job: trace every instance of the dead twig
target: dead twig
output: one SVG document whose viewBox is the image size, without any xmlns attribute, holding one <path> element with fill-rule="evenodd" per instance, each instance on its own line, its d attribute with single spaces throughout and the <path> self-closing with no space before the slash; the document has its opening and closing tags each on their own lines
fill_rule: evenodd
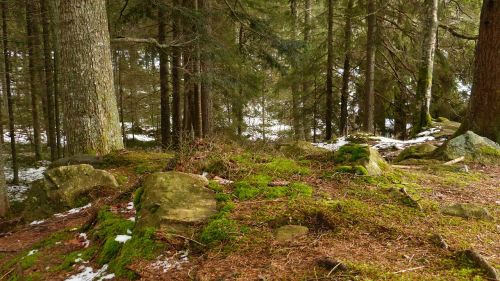
<svg viewBox="0 0 500 281">
<path fill-rule="evenodd" d="M 455 164 L 464 160 L 466 158 L 463 156 L 460 157 L 455 159 L 447 162 L 442 165 L 451 165 Z"/>
</svg>

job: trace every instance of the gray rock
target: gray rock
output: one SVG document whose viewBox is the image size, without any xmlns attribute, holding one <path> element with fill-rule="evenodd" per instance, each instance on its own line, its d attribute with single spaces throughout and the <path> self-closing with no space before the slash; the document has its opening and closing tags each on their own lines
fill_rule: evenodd
<svg viewBox="0 0 500 281">
<path fill-rule="evenodd" d="M 62 166 L 74 165 L 83 164 L 87 164 L 91 165 L 95 167 L 103 162 L 103 158 L 99 156 L 91 155 L 87 155 L 81 154 L 83 155 L 77 155 L 58 159 L 54 161 L 49 165 L 49 169 L 56 168 Z"/>
<path fill-rule="evenodd" d="M 163 172 L 151 174 L 145 178 L 143 185 L 144 191 L 141 197 L 138 215 L 137 226 L 139 228 L 153 227 L 171 233 L 186 235 L 192 235 L 192 226 L 205 222 L 217 212 L 216 205 L 215 195 L 213 191 L 207 188 L 208 180 L 202 176 L 178 172 Z"/>
<path fill-rule="evenodd" d="M 419 159 L 423 158 L 435 150 L 437 147 L 431 144 L 425 143 L 421 144 L 420 144 L 408 147 L 401 151 L 395 161 L 398 162 L 403 161 L 403 160 L 412 158 L 415 159 Z"/>
<path fill-rule="evenodd" d="M 344 168 L 343 170 L 349 170 L 345 168 L 351 167 L 356 171 L 360 169 L 354 169 L 358 166 L 361 166 L 365 169 L 362 169 L 364 173 L 368 175 L 375 176 L 381 175 L 385 171 L 390 169 L 389 164 L 381 157 L 377 150 L 374 149 L 365 144 L 346 144 L 334 153 L 334 159 L 335 163 L 343 165 L 343 166 L 339 168 Z"/>
<path fill-rule="evenodd" d="M 286 226 L 282 226 L 276 230 L 276 240 L 279 242 L 285 242 L 294 240 L 305 235 L 310 231 L 307 227 L 298 225 L 284 225 Z"/>
<path fill-rule="evenodd" d="M 492 220 L 494 219 L 488 211 L 484 208 L 476 205 L 464 203 L 457 203 L 452 205 L 444 207 L 441 212 L 446 215 L 455 216 L 465 218 L 472 218 L 481 219 Z"/>
<path fill-rule="evenodd" d="M 467 160 L 482 163 L 500 163 L 500 145 L 493 141 L 487 138 L 479 136 L 471 131 L 467 131 L 466 133 L 456 137 L 445 143 L 442 149 L 440 149 L 441 155 L 447 160 L 452 160 L 464 156 Z"/>
</svg>

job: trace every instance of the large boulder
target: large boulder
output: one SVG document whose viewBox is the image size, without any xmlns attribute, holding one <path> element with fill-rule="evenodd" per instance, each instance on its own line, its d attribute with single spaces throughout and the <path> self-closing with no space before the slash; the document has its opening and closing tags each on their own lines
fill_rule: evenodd
<svg viewBox="0 0 500 281">
<path fill-rule="evenodd" d="M 427 143 L 422 143 L 424 144 L 420 144 L 412 146 L 406 148 L 402 151 L 400 153 L 395 160 L 397 162 L 412 158 L 413 159 L 419 159 L 423 158 L 427 156 L 437 148 L 437 147 L 431 144 Z"/>
<path fill-rule="evenodd" d="M 438 150 L 438 156 L 447 160 L 451 160 L 464 156 L 467 160 L 482 163 L 500 163 L 500 146 L 495 142 L 487 138 L 479 136 L 471 131 L 467 131 L 467 132 L 450 140 L 443 145 L 443 147 Z"/>
<path fill-rule="evenodd" d="M 365 144 L 346 144 L 334 153 L 334 160 L 336 164 L 341 164 L 344 169 L 347 167 L 353 167 L 353 170 L 362 170 L 365 174 L 373 176 L 381 175 L 384 171 L 390 169 L 389 165 L 380 155 L 377 150 L 374 149 Z M 360 166 L 365 169 L 359 169 Z"/>
<path fill-rule="evenodd" d="M 95 167 L 103 162 L 103 158 L 101 156 L 82 154 L 80 155 L 76 155 L 58 159 L 54 161 L 49 165 L 49 169 L 55 168 L 63 166 L 73 165 L 86 164 L 93 165 L 91 166 Z"/>
<path fill-rule="evenodd" d="M 87 203 L 88 198 L 87 195 L 92 194 L 102 195 L 108 193 L 113 193 L 118 191 L 119 185 L 113 175 L 106 171 L 94 169 L 92 166 L 85 164 L 80 165 L 62 166 L 45 171 L 45 177 L 32 183 L 25 202 L 26 208 L 23 212 L 23 217 L 27 220 L 39 219 L 64 210 L 68 208 L 78 207 L 83 204 Z"/>
<path fill-rule="evenodd" d="M 46 171 L 45 176 L 55 187 L 55 194 L 65 203 L 69 206 L 74 207 L 76 200 L 79 195 L 87 193 L 98 188 L 117 188 L 119 185 L 113 175 L 104 170 L 94 169 L 91 165 L 85 164 L 78 165 L 62 166 Z"/>
<path fill-rule="evenodd" d="M 162 172 L 152 174 L 146 177 L 142 185 L 143 191 L 138 208 L 137 227 L 140 229 L 151 227 L 170 233 L 185 235 L 190 236 L 193 231 L 193 227 L 207 221 L 211 217 L 217 213 L 215 195 L 213 191 L 207 188 L 208 184 L 208 180 L 202 176 L 178 172 Z"/>
</svg>

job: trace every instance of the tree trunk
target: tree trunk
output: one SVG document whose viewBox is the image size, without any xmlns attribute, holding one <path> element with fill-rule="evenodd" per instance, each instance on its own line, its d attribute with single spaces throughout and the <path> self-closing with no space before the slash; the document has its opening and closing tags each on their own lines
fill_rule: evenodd
<svg viewBox="0 0 500 281">
<path fill-rule="evenodd" d="M 365 75 L 365 85 L 364 108 L 364 113 L 363 128 L 365 132 L 370 133 L 374 133 L 374 74 L 375 70 L 376 38 L 376 7 L 375 0 L 367 0 L 367 23 L 368 27 L 367 32 L 366 66 Z"/>
<path fill-rule="evenodd" d="M 14 107 L 11 89 L 11 76 L 10 55 L 9 53 L 7 21 L 8 11 L 7 1 L 1 1 L 2 13 L 2 22 L 3 38 L 4 58 L 5 92 L 7 97 L 7 101 L 9 120 L 9 126 L 10 142 L 12 159 L 13 179 L 13 184 L 18 185 L 19 183 L 18 171 L 17 154 L 16 148 L 14 119 L 13 108 Z"/>
<path fill-rule="evenodd" d="M 422 56 L 418 72 L 417 90 L 416 94 L 418 103 L 420 104 L 420 110 L 414 130 L 415 134 L 423 128 L 431 126 L 430 106 L 432 86 L 434 57 L 435 52 L 438 23 L 438 0 L 425 0 L 426 9 L 425 14 L 427 18 L 426 19 L 423 28 L 423 35 Z"/>
<path fill-rule="evenodd" d="M 31 111 L 33 127 L 34 148 L 35 152 L 35 157 L 36 161 L 41 160 L 41 148 L 40 131 L 39 112 L 38 108 L 39 100 L 40 93 L 36 84 L 35 57 L 35 47 L 34 49 L 35 42 L 34 38 L 38 32 L 33 22 L 32 16 L 35 12 L 32 1 L 26 0 L 25 3 L 26 13 L 27 31 L 28 57 L 30 86 L 31 98 Z"/>
<path fill-rule="evenodd" d="M 193 91 L 194 89 L 193 100 L 193 124 L 194 134 L 196 138 L 200 138 L 203 136 L 202 117 L 201 94 L 201 87 L 202 83 L 201 78 L 201 63 L 200 40 L 201 35 L 198 24 L 193 24 L 193 33 L 197 38 L 194 47 L 194 71 L 195 75 L 194 84 Z M 199 0 L 192 0 L 194 11 L 199 12 Z"/>
<path fill-rule="evenodd" d="M 0 148 L 0 218 L 6 216 L 9 210 L 9 203 L 7 193 L 7 189 L 4 171 L 4 162 L 3 149 Z"/>
<path fill-rule="evenodd" d="M 499 52 L 500 48 L 500 1 L 496 0 L 484 0 L 481 13 L 479 35 L 475 56 L 474 76 L 471 96 L 467 115 L 465 119 L 457 133 L 458 134 L 471 130 L 478 134 L 500 143 L 500 118 L 497 116 L 500 111 L 500 56 Z"/>
<path fill-rule="evenodd" d="M 160 49 L 160 108 L 160 114 L 161 142 L 164 149 L 170 145 L 170 106 L 168 78 L 169 74 L 168 67 L 168 55 L 165 49 Z M 160 44 L 166 44 L 166 23 L 167 25 L 166 12 L 165 7 L 160 5 L 158 8 L 158 40 Z"/>
<path fill-rule="evenodd" d="M 340 126 L 339 124 L 340 133 L 345 137 L 348 133 L 348 110 L 349 89 L 350 71 L 351 52 L 352 30 L 352 12 L 354 4 L 354 0 L 348 0 L 347 4 L 346 15 L 346 21 L 344 29 L 344 62 L 342 80 L 341 99 L 341 103 Z"/>
<path fill-rule="evenodd" d="M 326 89 L 326 98 L 325 131 L 325 139 L 330 140 L 333 134 L 332 129 L 333 107 L 333 70 L 334 66 L 333 49 L 333 4 L 334 6 L 333 0 L 328 0 L 328 28 L 327 43 L 328 47 L 327 66 Z"/>
<path fill-rule="evenodd" d="M 172 49 L 172 119 L 173 125 L 172 136 L 172 140 L 174 147 L 180 147 L 182 133 L 181 131 L 182 127 L 181 120 L 181 73 L 182 69 L 181 54 L 181 48 L 175 45 Z M 174 42 L 180 42 L 182 37 L 182 25 L 181 18 L 177 9 L 179 9 L 180 5 L 179 0 L 174 0 L 174 10 L 172 13 L 172 30 L 173 38 Z"/>
<path fill-rule="evenodd" d="M 54 53 L 54 70 L 53 74 L 54 94 L 54 117 L 56 137 L 57 158 L 63 157 L 61 140 L 62 140 L 60 124 L 61 126 L 60 117 L 60 101 L 59 80 L 60 58 L 58 28 L 58 21 L 57 4 L 58 0 L 50 0 L 49 4 L 50 16 L 52 20 L 50 26 L 52 38 L 52 45 Z"/>
<path fill-rule="evenodd" d="M 213 69 L 212 68 L 212 61 L 211 56 L 209 52 L 206 51 L 201 54 L 201 65 L 203 77 L 202 81 L 201 94 L 202 118 L 202 125 L 203 137 L 207 136 L 211 133 L 212 127 L 212 92 L 212 86 L 211 77 Z M 201 0 L 202 11 L 204 15 L 205 24 L 204 25 L 204 30 L 205 36 L 210 37 L 212 36 L 212 21 L 210 13 L 211 6 L 210 5 L 210 0 Z"/>
<path fill-rule="evenodd" d="M 119 124 L 119 117 L 113 83 L 113 76 L 105 0 L 84 1 L 76 0 L 67 0 L 60 3 L 60 22 L 65 28 L 61 29 L 61 60 L 65 62 L 61 67 L 61 78 L 63 87 L 64 123 L 67 140 L 68 151 L 69 155 L 82 154 L 93 154 L 102 155 L 124 147 Z"/>
<path fill-rule="evenodd" d="M 302 84 L 302 96 L 301 94 L 302 109 L 301 113 L 302 115 L 302 127 L 305 141 L 310 139 L 311 131 L 311 126 L 310 121 L 308 117 L 310 112 L 310 83 L 307 77 L 304 72 L 304 76 Z M 311 0 L 305 0 L 304 23 L 304 35 L 305 53 L 309 53 L 310 49 L 311 25 L 311 15 L 312 11 Z"/>
<path fill-rule="evenodd" d="M 294 137 L 296 140 L 300 140 L 304 139 L 303 133 L 303 129 L 301 123 L 303 116 L 301 116 L 300 103 L 300 98 L 299 85 L 296 80 L 298 78 L 291 76 L 292 109 L 292 122 L 294 133 Z M 293 41 L 297 40 L 297 30 L 298 32 L 297 23 L 297 0 L 291 0 L 290 3 L 291 16 L 292 32 L 292 39 Z M 297 60 L 298 52 L 294 51 L 291 55 L 291 72 L 294 73 L 297 71 Z"/>
<path fill-rule="evenodd" d="M 51 44 L 50 35 L 50 29 L 49 12 L 47 0 L 40 0 L 42 20 L 43 38 L 44 59 L 45 71 L 45 86 L 47 101 L 48 125 L 48 142 L 50 149 L 51 160 L 55 160 L 57 157 L 57 145 L 56 141 L 55 120 L 54 96 L 53 65 Z"/>
</svg>

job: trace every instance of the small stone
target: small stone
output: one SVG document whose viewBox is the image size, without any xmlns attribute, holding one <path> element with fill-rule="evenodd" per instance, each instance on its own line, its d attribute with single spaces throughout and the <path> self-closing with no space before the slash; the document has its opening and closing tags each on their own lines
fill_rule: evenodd
<svg viewBox="0 0 500 281">
<path fill-rule="evenodd" d="M 444 239 L 442 235 L 438 234 L 435 234 L 431 236 L 431 241 L 437 246 L 444 249 L 449 249 L 449 246 Z"/>
<path fill-rule="evenodd" d="M 305 235 L 310 231 L 307 227 L 298 225 L 286 225 L 281 227 L 276 230 L 276 240 L 280 242 L 285 242 L 293 240 L 297 238 L 299 238 Z"/>
<path fill-rule="evenodd" d="M 456 203 L 456 204 L 444 207 L 441 212 L 446 215 L 455 216 L 465 218 L 474 218 L 479 219 L 494 220 L 490 213 L 484 208 L 476 205 L 464 203 Z"/>
<path fill-rule="evenodd" d="M 286 186 L 290 185 L 290 182 L 288 181 L 274 181 L 269 183 L 269 186 L 274 187 L 282 186 Z"/>
</svg>

